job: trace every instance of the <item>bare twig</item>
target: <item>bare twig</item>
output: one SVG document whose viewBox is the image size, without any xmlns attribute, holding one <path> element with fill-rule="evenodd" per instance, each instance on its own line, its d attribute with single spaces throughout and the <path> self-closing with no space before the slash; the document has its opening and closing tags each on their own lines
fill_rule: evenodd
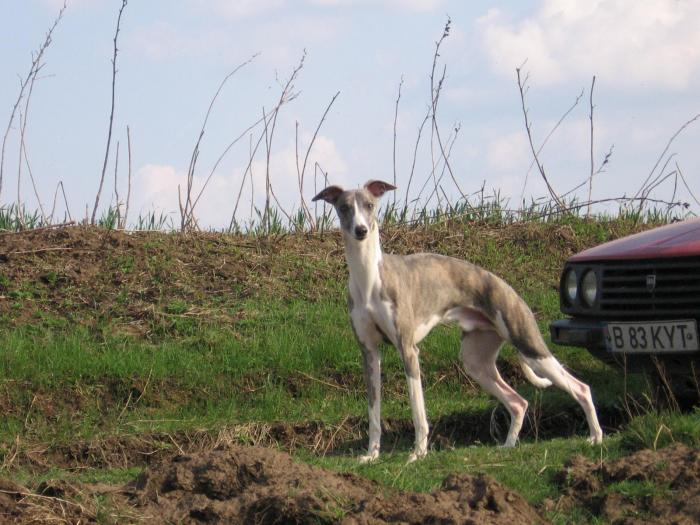
<svg viewBox="0 0 700 525">
<path fill-rule="evenodd" d="M 125 229 L 127 225 L 127 220 L 129 209 L 130 200 L 131 192 L 132 168 L 132 154 L 130 133 L 130 129 L 128 124 L 126 128 L 127 134 L 127 142 L 128 160 L 127 191 L 127 195 L 125 205 L 125 210 L 120 229 Z"/>
<path fill-rule="evenodd" d="M 223 88 L 229 79 L 236 74 L 239 70 L 253 61 L 259 55 L 256 53 L 247 60 L 240 64 L 224 77 L 211 100 L 206 113 L 196 142 L 191 155 L 187 173 L 186 191 L 185 202 L 183 203 L 181 197 L 179 187 L 178 190 L 180 211 L 181 213 L 181 230 L 184 231 L 192 226 L 193 222 L 192 197 L 192 190 L 196 165 L 199 155 L 201 142 L 204 136 L 206 130 L 206 126 L 214 105 Z"/>
<path fill-rule="evenodd" d="M 613 152 L 614 148 L 614 143 L 606 153 L 603 160 L 598 168 L 594 173 L 594 177 L 604 172 L 606 167 L 609 162 Z M 564 199 L 564 198 L 573 193 L 579 189 L 583 187 L 589 182 L 590 176 L 586 176 L 584 180 L 572 188 L 565 192 L 560 195 L 560 198 Z M 595 201 L 590 200 L 587 202 L 595 203 Z"/>
<path fill-rule="evenodd" d="M 532 131 L 525 100 L 525 93 L 527 90 L 527 82 L 529 75 L 526 75 L 524 79 L 521 78 L 521 73 L 522 65 L 516 69 L 518 87 L 520 95 L 522 111 L 524 116 L 526 130 L 531 151 L 539 171 L 545 183 L 550 195 L 560 209 L 564 209 L 564 204 L 551 185 L 548 179 L 543 166 L 535 149 L 532 135 Z"/>
<path fill-rule="evenodd" d="M 341 91 L 337 91 L 327 106 L 316 128 L 307 149 L 302 166 L 301 170 L 299 173 L 298 160 L 297 158 L 297 168 L 299 183 L 299 189 L 301 197 L 301 203 L 308 220 L 309 220 L 312 231 L 315 229 L 314 219 L 305 200 L 303 190 L 304 180 L 308 159 L 321 127 L 327 116 L 328 112 L 339 95 Z"/>
<path fill-rule="evenodd" d="M 672 143 L 685 129 L 700 118 L 700 114 L 697 114 L 686 122 L 671 136 L 648 176 L 637 191 L 634 196 L 635 199 L 640 197 L 638 212 L 641 212 L 645 201 L 644 197 L 648 196 L 650 191 L 647 185 L 654 175 L 659 165 L 666 155 Z M 663 173 L 664 169 L 659 172 Z M 667 158 L 666 164 L 668 164 L 668 160 Z"/>
<path fill-rule="evenodd" d="M 247 175 L 249 175 L 251 184 L 251 207 L 252 207 L 254 188 L 252 168 L 252 164 L 256 153 L 265 135 L 264 129 L 260 135 L 255 146 L 252 145 L 253 135 L 250 135 L 249 156 L 249 160 L 242 178 L 241 183 L 234 207 L 229 227 L 229 230 L 232 230 L 236 221 L 236 215 L 242 194 Z"/>
<path fill-rule="evenodd" d="M 446 156 L 439 177 L 435 178 L 433 189 L 425 202 L 426 207 L 431 200 L 433 196 L 439 196 L 438 189 L 442 190 L 443 197 L 447 199 L 448 207 L 452 207 L 447 197 L 446 193 L 442 188 L 441 183 L 446 173 L 447 165 L 447 161 L 451 156 L 452 149 L 456 141 L 462 124 L 456 123 L 453 128 L 454 134 L 450 134 L 447 139 L 447 147 Z M 426 182 L 421 189 L 418 195 L 419 199 L 422 193 L 426 186 L 428 181 L 426 179 Z M 436 166 L 433 166 L 431 173 L 435 173 Z M 463 201 L 468 202 L 466 195 Z M 437 202 L 441 202 L 439 198 Z"/>
<path fill-rule="evenodd" d="M 676 165 L 676 170 L 678 173 L 686 189 L 690 195 L 691 197 L 698 206 L 700 206 L 700 202 L 693 192 L 690 188 L 677 162 Z"/>
<path fill-rule="evenodd" d="M 37 78 L 39 72 L 44 65 L 39 64 L 35 69 L 29 83 L 29 87 L 25 102 L 24 113 L 20 112 L 20 143 L 18 159 L 17 204 L 18 215 L 20 222 L 20 226 L 24 228 L 21 194 L 21 183 L 22 159 L 24 158 L 30 178 L 35 196 L 37 200 L 42 218 L 42 222 L 46 222 L 46 217 L 42 203 L 36 185 L 26 148 L 26 130 L 31 98 Z"/>
<path fill-rule="evenodd" d="M 71 216 L 69 207 L 66 196 L 63 182 L 59 181 L 57 185 L 56 192 L 55 192 L 50 222 L 51 220 L 52 222 L 55 211 L 56 203 L 56 199 L 59 187 L 60 187 L 63 196 L 65 208 L 65 211 L 68 216 L 69 220 L 72 224 L 73 220 Z"/>
<path fill-rule="evenodd" d="M 440 47 L 449 34 L 451 23 L 451 19 L 448 17 L 442 36 L 436 43 L 430 78 L 431 92 L 431 106 L 432 110 L 431 115 L 433 130 L 436 138 L 447 169 L 454 184 L 463 199 L 467 198 L 456 179 L 446 154 L 438 125 L 437 116 L 437 111 L 439 98 L 445 77 L 446 71 L 446 66 L 443 66 L 443 73 L 436 87 L 435 84 L 435 71 L 439 54 Z"/>
<path fill-rule="evenodd" d="M 538 156 L 539 156 L 547 143 L 562 123 L 575 108 L 583 96 L 583 90 L 582 90 L 571 105 L 562 115 L 557 122 L 552 128 L 540 145 L 537 151 Z M 531 170 L 535 165 L 535 159 L 533 158 L 527 170 L 521 193 L 520 200 L 523 201 L 525 190 Z"/>
<path fill-rule="evenodd" d="M 44 40 L 37 50 L 32 56 L 32 62 L 29 70 L 26 76 L 20 83 L 20 90 L 17 98 L 13 106 L 3 138 L 2 145 L 0 152 L 0 195 L 2 192 L 3 179 L 4 171 L 4 162 L 6 143 L 13 123 L 26 89 L 32 79 L 35 78 L 42 65 L 42 60 L 45 53 L 52 41 L 52 35 L 55 29 L 61 20 L 66 7 L 66 0 L 61 8 L 52 25 L 45 36 Z"/>
<path fill-rule="evenodd" d="M 432 110 L 429 108 L 422 122 L 419 127 L 414 147 L 413 154 L 411 169 L 409 176 L 408 182 L 406 187 L 405 196 L 404 208 L 407 209 L 408 205 L 409 192 L 410 188 L 413 178 L 415 170 L 418 149 L 425 124 L 428 122 Z"/>
<path fill-rule="evenodd" d="M 592 187 L 594 175 L 594 127 L 593 114 L 594 110 L 593 99 L 593 94 L 596 78 L 595 74 L 592 78 L 589 100 L 590 114 L 589 113 L 590 125 L 590 174 L 588 196 L 589 205 L 588 207 L 586 216 L 590 217 L 591 208 L 590 205 L 592 193 Z"/>
<path fill-rule="evenodd" d="M 121 216 L 120 203 L 118 189 L 118 171 L 119 153 L 120 143 L 121 142 L 117 141 L 115 156 L 114 175 L 114 188 L 116 207 L 117 218 L 117 222 L 116 227 L 119 228 L 121 221 Z"/>
<path fill-rule="evenodd" d="M 111 104 L 105 153 L 100 179 L 100 181 L 93 209 L 90 222 L 93 226 L 96 220 L 96 216 L 107 167 L 109 156 L 109 152 L 111 144 L 115 105 L 116 79 L 117 70 L 118 38 L 122 15 L 125 8 L 129 0 L 122 0 L 122 4 L 119 10 L 118 14 L 116 27 L 113 39 L 112 75 L 111 90 Z"/>
<path fill-rule="evenodd" d="M 263 225 L 269 233 L 270 219 L 270 195 L 274 196 L 271 185 L 270 172 L 270 164 L 273 138 L 276 127 L 277 119 L 280 109 L 284 104 L 294 99 L 298 95 L 294 91 L 294 83 L 304 65 L 306 54 L 305 49 L 300 60 L 283 86 L 277 104 L 273 109 L 271 113 L 271 121 L 268 134 L 267 120 L 265 120 L 266 126 L 266 135 L 265 139 L 266 147 L 266 196 L 265 207 L 263 213 Z M 289 217 L 285 210 L 280 206 L 282 212 Z"/>
<path fill-rule="evenodd" d="M 228 145 L 220 155 L 216 162 L 214 164 L 207 178 L 203 184 L 202 187 L 190 206 L 189 211 L 190 216 L 193 216 L 195 208 L 203 194 L 203 193 L 216 171 L 216 170 L 221 162 L 234 145 L 238 143 L 241 139 L 262 122 L 263 122 L 263 118 L 259 118 L 256 122 L 252 124 L 233 140 Z"/>
<path fill-rule="evenodd" d="M 398 92 L 395 104 L 395 111 L 393 125 L 393 154 L 392 158 L 393 172 L 393 185 L 396 186 L 397 184 L 397 177 L 396 154 L 397 132 L 397 128 L 398 114 L 399 104 L 401 97 L 401 90 L 404 80 L 404 79 L 402 74 L 398 88 Z M 396 199 L 396 192 L 394 192 L 393 197 L 393 202 L 395 207 Z"/>
</svg>

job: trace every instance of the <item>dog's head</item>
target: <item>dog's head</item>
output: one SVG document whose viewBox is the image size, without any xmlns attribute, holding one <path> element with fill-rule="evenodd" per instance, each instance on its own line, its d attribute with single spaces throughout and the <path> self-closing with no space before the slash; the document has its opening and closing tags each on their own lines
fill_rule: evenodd
<svg viewBox="0 0 700 525">
<path fill-rule="evenodd" d="M 323 200 L 333 205 L 338 215 L 342 229 L 346 234 L 359 241 L 364 240 L 370 231 L 374 231 L 377 227 L 377 218 L 376 214 L 378 202 L 385 192 L 396 189 L 396 187 L 386 182 L 371 180 L 366 183 L 362 189 L 344 191 L 341 187 L 335 185 L 327 187 L 312 199 L 314 201 Z"/>
</svg>

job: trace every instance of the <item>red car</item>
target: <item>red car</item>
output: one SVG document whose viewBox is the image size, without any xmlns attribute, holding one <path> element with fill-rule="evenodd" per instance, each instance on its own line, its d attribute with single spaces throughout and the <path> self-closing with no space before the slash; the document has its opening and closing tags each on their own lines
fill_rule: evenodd
<svg viewBox="0 0 700 525">
<path fill-rule="evenodd" d="M 700 390 L 700 347 L 698 339 L 698 325 L 700 321 L 700 217 L 661 227 L 606 243 L 579 253 L 567 260 L 560 281 L 560 303 L 562 312 L 570 317 L 551 323 L 550 330 L 553 342 L 564 345 L 583 347 L 605 362 L 623 365 L 630 369 L 646 369 L 664 373 L 666 386 L 677 396 L 697 401 Z"/>
</svg>

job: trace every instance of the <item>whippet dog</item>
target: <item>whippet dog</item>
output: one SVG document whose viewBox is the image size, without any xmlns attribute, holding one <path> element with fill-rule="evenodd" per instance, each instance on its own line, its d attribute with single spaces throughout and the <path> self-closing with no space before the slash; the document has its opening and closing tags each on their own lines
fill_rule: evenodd
<svg viewBox="0 0 700 525">
<path fill-rule="evenodd" d="M 378 346 L 383 340 L 392 343 L 400 353 L 406 374 L 415 433 L 415 447 L 409 458 L 409 463 L 427 454 L 428 428 L 420 374 L 417 344 L 440 322 L 454 322 L 462 329 L 461 359 L 468 374 L 488 392 L 504 404 L 510 414 L 511 422 L 504 446 L 515 447 L 529 403 L 502 379 L 496 367 L 496 358 L 505 340 L 515 347 L 526 378 L 537 387 L 543 388 L 553 384 L 570 394 L 580 405 L 585 413 L 590 431 L 590 443 L 602 443 L 602 431 L 598 421 L 589 386 L 569 374 L 547 348 L 530 308 L 505 281 L 480 267 L 455 258 L 425 253 L 403 256 L 384 254 L 381 249 L 377 218 L 378 201 L 385 192 L 396 189 L 393 185 L 379 181 L 368 181 L 362 189 L 346 191 L 337 186 L 329 186 L 314 197 L 312 201 L 323 200 L 334 206 L 340 221 L 349 271 L 349 307 L 351 324 L 362 351 L 365 382 L 368 396 L 369 442 L 367 454 L 360 457 L 362 463 L 378 458 L 380 447 L 380 360 Z"/>
</svg>

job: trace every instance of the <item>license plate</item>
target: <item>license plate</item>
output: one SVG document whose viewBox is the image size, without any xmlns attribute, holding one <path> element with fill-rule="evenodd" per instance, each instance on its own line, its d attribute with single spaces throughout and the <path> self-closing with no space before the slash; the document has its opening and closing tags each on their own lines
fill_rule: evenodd
<svg viewBox="0 0 700 525">
<path fill-rule="evenodd" d="M 605 335 L 607 349 L 613 352 L 630 353 L 665 353 L 697 351 L 699 347 L 696 320 L 678 320 L 672 321 L 637 323 L 608 323 Z"/>
</svg>

